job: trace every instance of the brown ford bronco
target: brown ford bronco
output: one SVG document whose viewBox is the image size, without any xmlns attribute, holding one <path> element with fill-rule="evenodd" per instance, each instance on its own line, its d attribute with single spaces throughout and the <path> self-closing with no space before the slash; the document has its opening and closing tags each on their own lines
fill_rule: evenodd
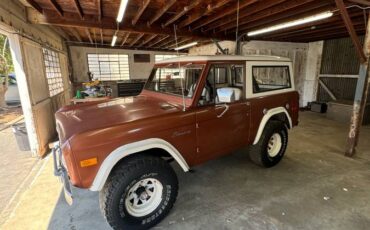
<svg viewBox="0 0 370 230">
<path fill-rule="evenodd" d="M 100 192 L 100 208 L 108 223 L 115 229 L 147 229 L 158 223 L 168 214 L 176 199 L 178 190 L 177 176 L 169 163 L 174 160 L 186 173 L 194 166 L 224 155 L 244 146 L 249 146 L 249 154 L 252 161 L 264 167 L 272 167 L 282 159 L 287 146 L 288 130 L 298 124 L 299 95 L 295 90 L 291 61 L 286 58 L 267 56 L 225 56 L 187 56 L 161 61 L 156 63 L 140 96 L 114 99 L 101 102 L 94 102 L 63 107 L 56 114 L 56 120 L 59 142 L 53 150 L 54 156 L 55 174 L 61 177 L 68 200 L 72 198 L 71 185 Z"/>
</svg>

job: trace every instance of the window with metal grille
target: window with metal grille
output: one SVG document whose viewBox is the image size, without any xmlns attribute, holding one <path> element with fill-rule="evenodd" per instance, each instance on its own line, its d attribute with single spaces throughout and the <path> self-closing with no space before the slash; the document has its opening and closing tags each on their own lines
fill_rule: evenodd
<svg viewBox="0 0 370 230">
<path fill-rule="evenodd" d="M 64 88 L 63 87 L 63 80 L 61 72 L 59 57 L 58 53 L 53 51 L 49 49 L 43 48 L 43 52 L 45 67 L 46 76 L 48 84 L 49 92 L 50 96 L 53 96 L 61 92 L 63 92 Z"/>
<path fill-rule="evenodd" d="M 125 80 L 129 80 L 129 62 L 127 54 L 88 54 L 88 66 L 89 70 L 93 75 L 94 79 L 97 79 L 103 81 Z"/>
</svg>

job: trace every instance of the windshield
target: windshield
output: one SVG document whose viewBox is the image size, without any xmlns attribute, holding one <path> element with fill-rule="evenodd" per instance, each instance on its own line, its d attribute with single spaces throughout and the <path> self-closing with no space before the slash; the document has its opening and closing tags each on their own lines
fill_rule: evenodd
<svg viewBox="0 0 370 230">
<path fill-rule="evenodd" d="M 178 96 L 182 96 L 182 87 L 183 89 L 184 97 L 188 98 L 192 98 L 195 92 L 194 92 L 201 75 L 204 65 L 197 65 L 191 64 L 180 66 L 174 63 L 164 67 L 156 67 L 154 68 L 148 81 L 145 86 L 145 89 L 157 92 L 172 94 Z"/>
</svg>

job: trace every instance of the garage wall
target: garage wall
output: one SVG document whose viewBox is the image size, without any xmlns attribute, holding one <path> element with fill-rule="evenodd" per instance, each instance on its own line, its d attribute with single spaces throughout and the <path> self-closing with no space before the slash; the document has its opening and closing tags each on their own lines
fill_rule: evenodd
<svg viewBox="0 0 370 230">
<path fill-rule="evenodd" d="M 309 96 L 305 94 L 305 86 L 307 80 L 306 77 L 306 73 L 307 59 L 309 48 L 310 48 L 308 43 L 297 43 L 277 42 L 255 41 L 252 41 L 242 44 L 242 55 L 249 55 L 253 54 L 262 55 L 272 55 L 286 57 L 290 58 L 293 62 L 295 79 L 295 84 L 296 88 L 301 95 L 300 100 L 300 106 L 304 106 L 308 103 L 306 97 Z M 191 48 L 189 51 L 189 55 L 213 55 L 217 53 L 217 48 L 215 44 L 211 44 L 203 46 Z M 224 41 L 219 43 L 223 49 L 228 49 L 230 54 L 235 54 L 235 42 L 228 41 Z M 313 90 L 307 88 L 306 90 Z"/>
<path fill-rule="evenodd" d="M 21 98 L 22 107 L 32 152 L 35 154 L 42 155 L 46 153 L 48 149 L 48 144 L 56 135 L 55 129 L 54 112 L 69 101 L 70 91 L 67 50 L 63 40 L 62 35 L 49 27 L 40 25 L 33 25 L 28 23 L 26 17 L 26 8 L 18 1 L 0 1 L 0 32 L 8 36 L 10 44 L 17 80 Z M 64 87 L 64 91 L 50 98 L 46 76 L 42 48 L 47 48 L 57 52 L 59 56 Z"/>
<path fill-rule="evenodd" d="M 73 72 L 73 76 L 74 82 L 84 82 L 88 81 L 87 73 L 88 71 L 88 65 L 87 54 L 120 54 L 127 54 L 129 58 L 129 62 L 130 76 L 131 79 L 144 79 L 148 77 L 153 67 L 155 59 L 155 54 L 176 54 L 173 52 L 168 52 L 146 51 L 132 50 L 122 49 L 100 48 L 85 47 L 79 46 L 70 46 L 70 55 L 72 63 Z M 133 56 L 135 54 L 150 54 L 150 63 L 135 63 Z"/>
</svg>

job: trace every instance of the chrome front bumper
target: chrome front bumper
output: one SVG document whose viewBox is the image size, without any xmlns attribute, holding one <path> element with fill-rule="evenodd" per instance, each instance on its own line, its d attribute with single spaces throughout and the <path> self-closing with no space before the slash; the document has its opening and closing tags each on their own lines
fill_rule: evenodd
<svg viewBox="0 0 370 230">
<path fill-rule="evenodd" d="M 51 147 L 53 156 L 54 171 L 54 175 L 58 177 L 60 181 L 63 185 L 64 194 L 66 202 L 70 205 L 72 205 L 73 201 L 73 199 L 71 185 L 67 170 L 63 163 L 63 159 L 62 152 L 59 145 L 59 142 L 54 142 Z"/>
</svg>

